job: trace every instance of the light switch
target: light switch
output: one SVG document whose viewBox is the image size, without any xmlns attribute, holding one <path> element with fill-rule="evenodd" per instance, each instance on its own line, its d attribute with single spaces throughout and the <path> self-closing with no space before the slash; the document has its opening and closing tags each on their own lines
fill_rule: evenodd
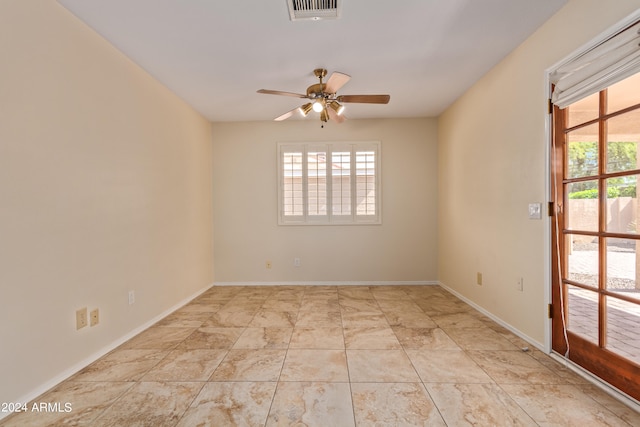
<svg viewBox="0 0 640 427">
<path fill-rule="evenodd" d="M 531 203 L 528 205 L 528 209 L 529 219 L 541 219 L 542 217 L 541 212 L 541 208 L 542 204 L 540 203 Z"/>
</svg>

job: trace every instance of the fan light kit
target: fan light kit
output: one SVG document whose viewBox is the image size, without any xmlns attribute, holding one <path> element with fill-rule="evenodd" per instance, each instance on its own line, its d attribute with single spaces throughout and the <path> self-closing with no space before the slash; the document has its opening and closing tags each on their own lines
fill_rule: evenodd
<svg viewBox="0 0 640 427">
<path fill-rule="evenodd" d="M 325 84 L 322 79 L 327 75 L 327 70 L 320 68 L 314 70 L 314 75 L 319 79 L 319 83 L 309 86 L 304 94 L 263 89 L 258 90 L 257 93 L 266 94 L 281 95 L 307 99 L 311 101 L 293 109 L 274 119 L 276 121 L 281 121 L 289 118 L 297 111 L 302 115 L 306 117 L 312 110 L 320 114 L 320 119 L 323 124 L 330 119 L 338 123 L 342 123 L 345 119 L 343 114 L 345 107 L 340 103 L 356 103 L 387 104 L 390 99 L 390 95 L 337 95 L 337 91 L 352 78 L 346 74 L 334 71 Z"/>
<path fill-rule="evenodd" d="M 321 112 L 324 110 L 325 106 L 324 106 L 322 101 L 315 101 L 312 106 L 313 111 L 320 113 Z"/>
</svg>

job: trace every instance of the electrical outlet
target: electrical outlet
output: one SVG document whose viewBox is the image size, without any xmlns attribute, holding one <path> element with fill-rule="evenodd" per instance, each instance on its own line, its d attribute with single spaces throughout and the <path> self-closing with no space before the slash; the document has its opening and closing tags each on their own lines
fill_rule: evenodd
<svg viewBox="0 0 640 427">
<path fill-rule="evenodd" d="M 97 308 L 90 312 L 90 326 L 92 327 L 98 324 L 99 322 L 99 309 Z"/>
<path fill-rule="evenodd" d="M 522 292 L 523 290 L 523 281 L 524 281 L 523 277 L 519 277 L 517 281 L 516 289 Z"/>
<path fill-rule="evenodd" d="M 299 267 L 301 266 L 301 262 L 300 258 L 296 257 L 295 259 L 294 257 L 294 267 Z"/>
<path fill-rule="evenodd" d="M 76 329 L 78 330 L 87 326 L 87 309 L 86 307 L 76 311 Z"/>
<path fill-rule="evenodd" d="M 482 274 L 481 272 L 477 272 L 477 285 L 478 285 L 482 286 L 483 282 L 482 278 Z"/>
<path fill-rule="evenodd" d="M 128 292 L 128 301 L 129 305 L 131 305 L 135 303 L 135 291 L 132 290 Z"/>
<path fill-rule="evenodd" d="M 271 261 L 266 261 L 266 269 L 270 269 L 272 268 L 272 264 Z"/>
</svg>

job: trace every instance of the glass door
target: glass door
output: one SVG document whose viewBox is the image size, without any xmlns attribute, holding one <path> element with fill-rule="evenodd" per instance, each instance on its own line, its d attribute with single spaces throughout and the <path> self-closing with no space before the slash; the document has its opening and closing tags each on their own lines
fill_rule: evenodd
<svg viewBox="0 0 640 427">
<path fill-rule="evenodd" d="M 640 179 L 640 74 L 631 77 L 562 109 L 554 107 L 554 141 L 552 151 L 552 180 L 554 196 L 553 246 L 552 348 L 635 398 L 640 399 L 640 215 L 637 196 Z"/>
</svg>

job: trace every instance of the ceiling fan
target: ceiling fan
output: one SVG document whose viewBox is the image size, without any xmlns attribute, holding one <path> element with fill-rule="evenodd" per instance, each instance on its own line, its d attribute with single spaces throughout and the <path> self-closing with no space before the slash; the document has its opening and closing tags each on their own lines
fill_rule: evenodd
<svg viewBox="0 0 640 427">
<path fill-rule="evenodd" d="M 327 70 L 322 68 L 314 69 L 314 75 L 319 78 L 319 82 L 308 87 L 305 94 L 263 89 L 258 90 L 257 93 L 290 96 L 310 100 L 310 102 L 306 103 L 301 106 L 289 111 L 274 119 L 276 121 L 280 121 L 290 118 L 297 110 L 301 114 L 306 117 L 311 110 L 320 113 L 320 118 L 322 123 L 326 122 L 330 119 L 342 124 L 345 119 L 343 115 L 344 107 L 341 103 L 356 103 L 387 104 L 390 99 L 390 95 L 337 95 L 337 91 L 352 78 L 346 74 L 338 72 L 333 72 L 325 84 L 322 79 L 327 75 Z"/>
</svg>

